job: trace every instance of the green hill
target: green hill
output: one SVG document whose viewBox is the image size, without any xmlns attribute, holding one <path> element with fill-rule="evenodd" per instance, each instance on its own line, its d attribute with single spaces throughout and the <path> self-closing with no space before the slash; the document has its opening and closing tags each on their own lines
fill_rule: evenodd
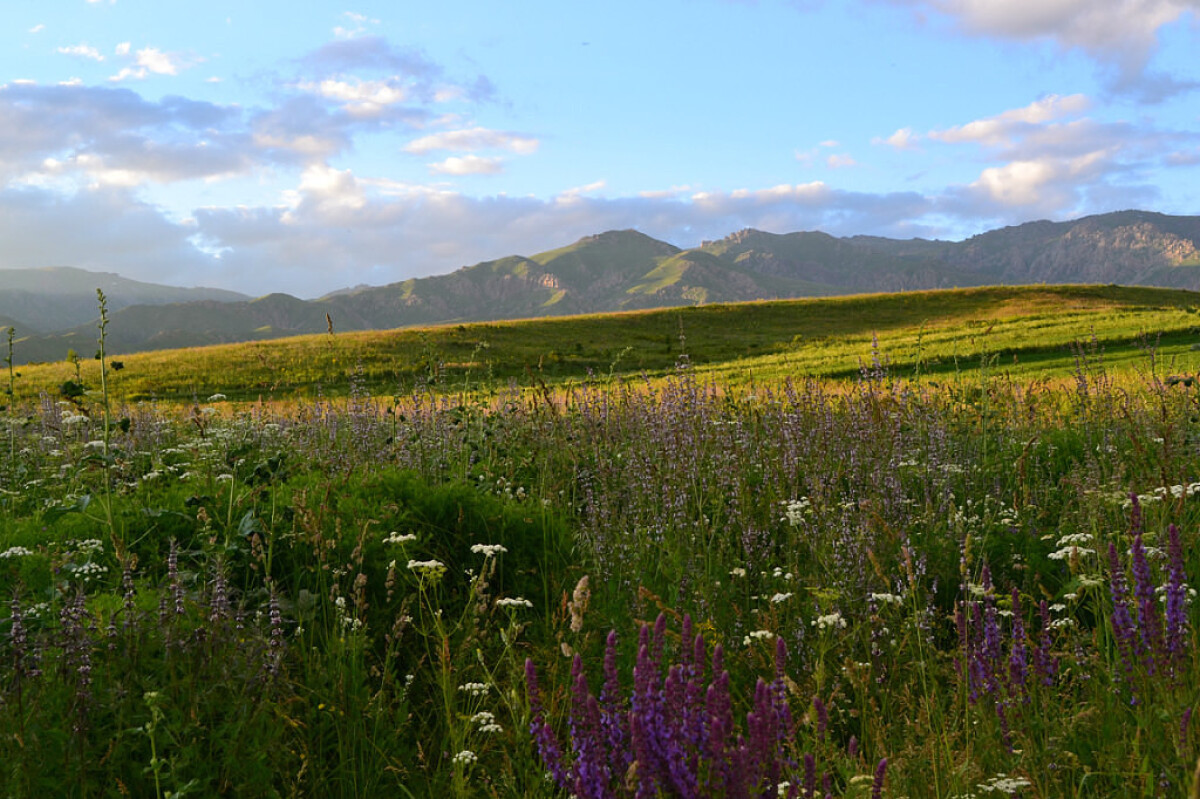
<svg viewBox="0 0 1200 799">
<path fill-rule="evenodd" d="M 876 356 L 887 360 L 896 376 L 929 376 L 977 369 L 981 364 L 1022 376 L 1063 378 L 1076 369 L 1079 352 L 1104 353 L 1104 363 L 1146 362 L 1153 351 L 1158 368 L 1195 372 L 1198 353 L 1191 348 L 1200 340 L 1200 293 L 1179 290 L 1101 286 L 971 288 L 967 289 L 730 304 L 717 303 L 683 308 L 381 331 L 324 334 L 122 356 L 124 369 L 111 375 L 110 388 L 122 398 L 190 399 L 220 392 L 232 398 L 288 398 L 345 393 L 353 383 L 383 397 L 410 391 L 417 383 L 432 383 L 447 391 L 504 387 L 508 382 L 557 384 L 622 375 L 651 377 L 675 370 L 684 358 L 696 369 L 725 383 L 784 379 L 853 377 Z M 51 393 L 75 372 L 62 362 L 23 368 L 18 394 Z M 82 365 L 84 382 L 93 389 L 98 382 L 98 363 L 86 359 Z"/>
</svg>

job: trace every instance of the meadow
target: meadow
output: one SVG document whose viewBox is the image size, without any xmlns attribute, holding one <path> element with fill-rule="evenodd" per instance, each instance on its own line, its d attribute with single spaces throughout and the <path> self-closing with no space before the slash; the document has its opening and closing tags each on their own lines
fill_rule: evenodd
<svg viewBox="0 0 1200 799">
<path fill-rule="evenodd" d="M 8 796 L 382 796 L 981 797 L 1200 796 L 1200 664 L 1194 584 L 1200 571 L 1200 384 L 1192 359 L 1195 294 L 1133 290 L 1041 288 L 950 293 L 936 319 L 916 295 L 749 306 L 642 315 L 488 326 L 487 344 L 472 325 L 411 333 L 413 351 L 378 333 L 124 357 L 119 371 L 105 351 L 102 312 L 96 360 L 7 370 L 0 479 L 0 792 Z M 616 329 L 650 342 L 626 352 Z M 354 360 L 323 371 L 321 358 Z"/>
</svg>

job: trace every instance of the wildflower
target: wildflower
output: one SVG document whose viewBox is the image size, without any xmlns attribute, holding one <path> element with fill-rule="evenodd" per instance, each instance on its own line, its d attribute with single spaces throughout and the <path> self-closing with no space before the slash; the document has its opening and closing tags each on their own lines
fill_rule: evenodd
<svg viewBox="0 0 1200 799">
<path fill-rule="evenodd" d="M 216 402 L 225 401 L 227 398 L 225 394 L 219 393 L 215 393 L 207 398 L 207 402 L 213 403 Z"/>
<path fill-rule="evenodd" d="M 486 557 L 494 557 L 499 554 L 506 553 L 507 549 L 503 545 L 495 544 L 476 544 L 471 547 L 471 552 L 475 554 L 482 554 Z"/>
<path fill-rule="evenodd" d="M 823 631 L 827 629 L 844 629 L 847 625 L 846 621 L 839 612 L 835 612 L 817 617 L 812 623 L 819 630 Z"/>
<path fill-rule="evenodd" d="M 1029 787 L 1032 783 L 1027 778 L 1016 776 L 1009 776 L 1004 773 L 998 773 L 989 780 L 976 786 L 979 790 L 989 792 L 998 792 L 1010 795 L 1016 794 L 1023 788 Z"/>
<path fill-rule="evenodd" d="M 751 646 L 754 641 L 759 640 L 773 640 L 775 636 L 774 633 L 768 630 L 760 630 L 751 631 L 744 639 L 744 646 Z"/>
<path fill-rule="evenodd" d="M 446 572 L 446 566 L 442 562 L 433 559 L 423 561 L 410 559 L 407 564 L 407 568 L 420 576 L 435 580 L 440 578 Z"/>
<path fill-rule="evenodd" d="M 13 546 L 3 552 L 0 552 L 0 559 L 7 559 L 17 557 L 32 555 L 32 551 L 23 546 Z"/>
<path fill-rule="evenodd" d="M 452 760 L 455 765 L 469 765 L 475 763 L 478 759 L 476 754 L 470 750 L 462 750 L 453 756 Z"/>
<path fill-rule="evenodd" d="M 903 597 L 899 595 L 888 593 L 870 593 L 869 597 L 872 601 L 883 604 L 894 604 L 899 605 L 903 603 Z"/>
<path fill-rule="evenodd" d="M 383 543 L 388 544 L 402 544 L 412 542 L 417 540 L 417 536 L 414 534 L 401 534 L 393 530 L 388 536 L 383 539 Z"/>
<path fill-rule="evenodd" d="M 104 451 L 107 446 L 103 440 L 91 440 L 84 444 L 85 449 L 96 451 Z"/>
<path fill-rule="evenodd" d="M 490 689 L 490 685 L 486 683 L 474 682 L 470 682 L 459 685 L 459 690 L 477 698 L 486 695 Z"/>
<path fill-rule="evenodd" d="M 733 577 L 742 578 L 746 577 L 747 573 L 746 569 L 740 567 L 736 567 L 731 570 L 729 574 Z"/>
<path fill-rule="evenodd" d="M 526 599 L 519 597 L 505 597 L 497 600 L 495 604 L 499 607 L 512 608 L 524 608 L 529 609 L 533 608 L 533 603 Z"/>
<path fill-rule="evenodd" d="M 785 593 L 777 593 L 772 596 L 770 600 L 772 604 L 778 604 L 783 602 L 792 597 L 794 595 L 790 592 Z"/>
</svg>

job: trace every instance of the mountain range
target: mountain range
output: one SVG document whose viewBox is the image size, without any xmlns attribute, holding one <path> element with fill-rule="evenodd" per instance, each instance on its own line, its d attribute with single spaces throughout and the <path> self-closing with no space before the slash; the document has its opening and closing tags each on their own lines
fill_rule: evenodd
<svg viewBox="0 0 1200 799">
<path fill-rule="evenodd" d="M 990 285 L 1089 283 L 1159 286 L 1200 290 L 1200 216 L 1169 216 L 1148 211 L 1122 211 L 1065 222 L 1039 221 L 990 231 L 959 242 L 858 236 L 839 238 L 820 232 L 775 234 L 749 229 L 684 250 L 629 229 L 585 237 L 568 246 L 531 256 L 515 255 L 462 268 L 450 274 L 408 280 L 379 287 L 356 287 L 309 301 L 278 293 L 255 298 L 215 289 L 180 289 L 63 267 L 26 270 L 0 270 L 0 329 L 12 324 L 17 330 L 14 363 L 59 360 L 71 349 L 88 356 L 96 347 L 96 287 L 105 289 L 109 312 L 107 350 L 112 354 L 279 337 L 306 333 L 391 328 L 419 325 L 619 311 L 693 304 Z"/>
</svg>

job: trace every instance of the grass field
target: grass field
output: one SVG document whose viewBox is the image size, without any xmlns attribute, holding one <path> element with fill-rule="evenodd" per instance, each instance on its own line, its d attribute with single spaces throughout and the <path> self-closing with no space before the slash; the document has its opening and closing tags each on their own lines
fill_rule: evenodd
<svg viewBox="0 0 1200 799">
<path fill-rule="evenodd" d="M 504 388 L 510 380 L 553 384 L 618 375 L 668 375 L 684 353 L 691 364 L 721 380 L 851 377 L 876 354 L 887 357 L 897 375 L 944 375 L 977 367 L 984 359 L 1020 377 L 1066 376 L 1074 369 L 1078 345 L 1100 346 L 1111 360 L 1141 360 L 1153 349 L 1163 368 L 1195 369 L 1192 344 L 1200 342 L 1200 295 L 1187 291 L 1112 287 L 1027 287 L 976 289 L 694 307 L 681 309 L 303 337 L 117 357 L 125 368 L 112 374 L 111 393 L 121 399 L 191 400 L 219 392 L 233 399 L 269 399 L 345 395 L 352 383 L 379 395 L 404 393 L 421 381 L 459 388 Z M 21 384 L 32 393 L 55 390 L 67 380 L 95 384 L 98 364 L 84 353 L 78 365 L 63 363 L 22 367 Z"/>
<path fill-rule="evenodd" d="M 1200 574 L 1200 390 L 1191 356 L 1193 294 L 1147 290 L 1037 287 L 853 298 L 328 337 L 125 357 L 20 369 L 0 420 L 0 794 L 7 796 L 466 797 L 1200 797 L 1198 578 Z"/>
</svg>

